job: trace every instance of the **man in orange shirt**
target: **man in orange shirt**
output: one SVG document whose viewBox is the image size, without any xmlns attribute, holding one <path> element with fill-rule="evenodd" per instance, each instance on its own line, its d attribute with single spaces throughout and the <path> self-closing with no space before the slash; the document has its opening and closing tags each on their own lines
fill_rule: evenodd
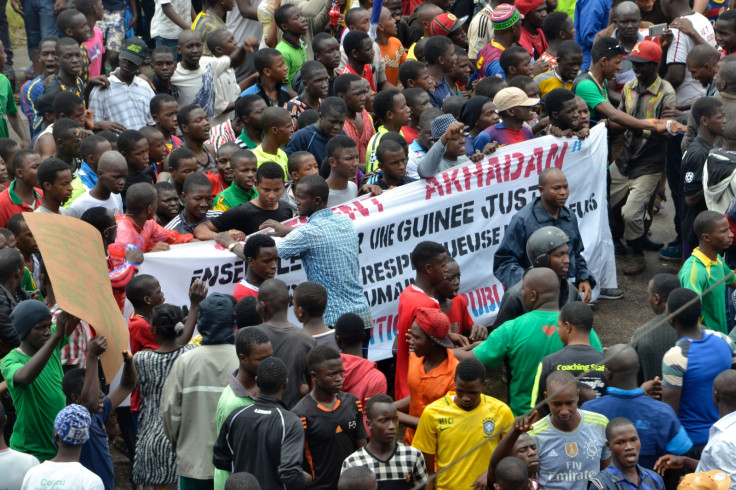
<svg viewBox="0 0 736 490">
<path fill-rule="evenodd" d="M 399 68 L 406 59 L 407 55 L 402 44 L 397 37 L 397 24 L 386 7 L 382 8 L 376 33 L 376 42 L 380 48 L 381 54 L 385 64 L 385 71 L 387 80 L 394 86 L 398 86 L 399 79 L 398 74 Z"/>
<path fill-rule="evenodd" d="M 449 318 L 437 308 L 418 308 L 407 337 L 410 346 L 413 351 L 409 357 L 408 383 L 410 396 L 396 402 L 401 422 L 408 426 L 405 433 L 404 444 L 411 445 L 416 427 L 425 406 L 443 397 L 446 393 L 455 389 L 454 379 L 456 366 L 459 362 L 451 350 L 454 346 L 448 337 L 450 330 Z"/>
</svg>

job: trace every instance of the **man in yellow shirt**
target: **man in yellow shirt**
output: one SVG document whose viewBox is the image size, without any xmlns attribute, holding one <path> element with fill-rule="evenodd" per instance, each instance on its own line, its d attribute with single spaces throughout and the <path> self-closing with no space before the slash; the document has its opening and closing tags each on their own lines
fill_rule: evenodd
<svg viewBox="0 0 736 490">
<path fill-rule="evenodd" d="M 508 406 L 496 399 L 483 394 L 486 373 L 484 365 L 476 359 L 465 359 L 458 364 L 455 375 L 455 392 L 451 392 L 426 407 L 421 416 L 413 441 L 412 446 L 422 451 L 429 472 L 436 466 L 439 472 L 472 448 L 479 445 L 485 440 L 487 443 L 438 476 L 435 483 L 435 490 L 469 488 L 476 482 L 486 482 L 486 472 L 491 456 L 502 436 L 512 427 L 514 420 L 513 414 Z"/>
</svg>

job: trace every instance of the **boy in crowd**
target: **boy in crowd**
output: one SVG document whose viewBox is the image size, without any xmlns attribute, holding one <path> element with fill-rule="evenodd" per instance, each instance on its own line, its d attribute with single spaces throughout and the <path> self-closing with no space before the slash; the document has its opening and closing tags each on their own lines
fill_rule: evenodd
<svg viewBox="0 0 736 490">
<path fill-rule="evenodd" d="M 260 392 L 253 404 L 240 408 L 236 408 L 224 422 L 214 447 L 213 461 L 216 467 L 222 470 L 239 472 L 246 471 L 254 475 L 263 488 L 304 488 L 312 482 L 312 475 L 302 470 L 301 465 L 305 437 L 301 422 L 297 416 L 288 409 L 282 400 L 288 386 L 287 367 L 280 358 L 273 356 L 259 363 L 255 379 Z M 252 452 L 249 438 L 257 442 L 264 450 Z"/>
<path fill-rule="evenodd" d="M 373 102 L 373 109 L 375 114 L 384 123 L 377 130 L 375 135 L 371 139 L 368 144 L 366 159 L 366 172 L 372 172 L 375 170 L 377 161 L 375 153 L 383 135 L 390 131 L 401 133 L 401 127 L 408 125 L 411 111 L 403 94 L 397 89 L 391 89 L 389 90 L 384 90 L 377 94 Z"/>
<path fill-rule="evenodd" d="M 126 161 L 128 166 L 128 174 L 125 185 L 121 195 L 124 200 L 128 188 L 137 183 L 147 183 L 153 185 L 156 180 L 156 176 L 153 167 L 149 165 L 148 140 L 143 134 L 136 130 L 126 130 L 121 133 L 118 139 L 118 152 L 122 154 Z"/>
<path fill-rule="evenodd" d="M 448 317 L 450 324 L 450 333 L 459 334 L 468 338 L 470 342 L 483 340 L 488 336 L 488 331 L 486 327 L 476 324 L 473 319 L 468 310 L 468 302 L 459 292 L 461 278 L 461 274 L 459 264 L 454 259 L 449 257 L 446 267 L 446 274 L 439 288 L 440 295 L 438 299 L 440 304 L 441 311 Z"/>
<path fill-rule="evenodd" d="M 390 11 L 386 7 L 382 8 L 376 33 L 376 43 L 378 44 L 386 69 L 386 78 L 388 82 L 397 87 L 399 81 L 398 72 L 401 65 L 406 59 L 406 52 L 400 41 L 397 37 L 397 22 L 393 19 Z"/>
<path fill-rule="evenodd" d="M 493 31 L 493 37 L 490 43 L 481 49 L 478 53 L 476 66 L 481 77 L 499 77 L 503 78 L 503 71 L 500 65 L 500 57 L 503 52 L 510 47 L 516 44 L 521 36 L 522 27 L 521 13 L 512 5 L 506 4 L 502 4 L 497 6 L 491 16 Z"/>
<path fill-rule="evenodd" d="M 126 296 L 133 306 L 134 310 L 130 316 L 128 326 L 131 351 L 133 355 L 142 350 L 154 350 L 158 348 L 158 344 L 154 338 L 151 329 L 151 316 L 154 308 L 164 303 L 165 298 L 158 280 L 153 276 L 146 274 L 139 274 L 132 278 L 126 287 Z M 132 397 L 131 404 L 133 411 L 137 411 L 140 403 L 139 395 L 136 390 Z"/>
<path fill-rule="evenodd" d="M 333 91 L 334 78 L 338 75 L 336 71 L 340 64 L 341 58 L 341 48 L 340 44 L 335 37 L 324 32 L 316 35 L 312 42 L 312 46 L 314 54 L 314 60 L 319 61 L 327 69 L 328 75 L 328 96 L 336 95 Z"/>
<path fill-rule="evenodd" d="M 49 424 L 49 428 L 53 428 L 53 436 L 49 438 L 54 448 L 50 457 L 43 463 L 30 469 L 23 480 L 22 488 L 42 488 L 52 482 L 61 481 L 73 488 L 84 488 L 92 490 L 101 490 L 105 488 L 100 477 L 80 464 L 80 459 L 84 445 L 88 442 L 90 435 L 91 418 L 88 409 L 79 405 L 73 404 L 61 409 L 57 414 L 53 422 Z"/>
<path fill-rule="evenodd" d="M 406 103 L 410 110 L 410 117 L 408 123 L 401 128 L 401 134 L 405 137 L 407 144 L 411 144 L 418 136 L 419 119 L 424 111 L 432 107 L 428 92 L 417 87 L 406 89 L 402 92 L 406 99 Z"/>
<path fill-rule="evenodd" d="M 63 311 L 53 326 L 51 320 L 51 311 L 40 301 L 31 299 L 20 302 L 13 310 L 10 317 L 20 340 L 20 346 L 14 349 L 3 358 L 0 368 L 16 409 L 17 416 L 10 442 L 11 448 L 32 455 L 40 460 L 52 459 L 56 453 L 54 445 L 52 417 L 66 406 L 61 385 L 63 374 L 59 351 L 68 341 L 68 337 L 76 327 L 80 320 Z"/>
<path fill-rule="evenodd" d="M 230 56 L 223 56 L 218 58 L 202 57 L 203 44 L 197 32 L 184 30 L 179 34 L 178 51 L 182 58 L 171 78 L 171 82 L 176 86 L 179 92 L 178 102 L 180 106 L 186 106 L 192 104 L 197 104 L 203 109 L 208 118 L 215 116 L 216 79 L 222 76 L 232 66 L 237 66 L 245 60 L 246 49 L 252 49 L 246 40 L 242 47 L 238 47 Z"/>
<path fill-rule="evenodd" d="M 532 130 L 525 124 L 533 119 L 532 108 L 540 102 L 538 98 L 529 98 L 521 89 L 514 87 L 507 87 L 497 93 L 493 100 L 494 105 L 502 120 L 495 125 L 491 126 L 479 134 L 474 141 L 474 149 L 481 152 L 487 143 L 496 142 L 500 145 L 507 145 L 522 142 L 533 138 Z"/>
<path fill-rule="evenodd" d="M 58 30 L 62 36 L 68 37 L 77 42 L 80 47 L 82 65 L 79 76 L 86 87 L 90 81 L 90 72 L 89 68 L 90 62 L 85 42 L 91 39 L 92 35 L 92 31 L 89 26 L 85 14 L 75 9 L 67 9 L 59 12 L 56 21 Z"/>
<path fill-rule="evenodd" d="M 324 345 L 317 345 L 309 353 L 307 357 L 308 368 L 314 384 L 312 391 L 307 395 L 292 409 L 301 418 L 305 433 L 305 451 L 308 456 L 305 459 L 314 477 L 311 487 L 317 489 L 331 489 L 339 477 L 341 462 L 356 450 L 364 446 L 366 442 L 366 435 L 363 423 L 363 412 L 361 402 L 353 395 L 342 391 L 343 366 L 339 353 L 334 348 Z M 330 411 L 326 413 L 322 407 L 326 407 Z"/>
<path fill-rule="evenodd" d="M 426 44 L 424 51 L 427 62 L 429 75 L 435 80 L 434 91 L 430 91 L 430 98 L 431 104 L 435 107 L 441 108 L 445 99 L 454 93 L 446 78 L 449 75 L 455 70 L 457 59 L 452 41 L 448 38 L 443 36 L 436 36 L 429 39 Z"/>
<path fill-rule="evenodd" d="M 288 76 L 289 71 L 282 54 L 277 50 L 270 48 L 262 48 L 257 51 L 254 57 L 254 65 L 258 73 L 258 81 L 253 85 L 241 93 L 241 96 L 252 95 L 257 95 L 262 98 L 268 107 L 276 106 L 283 107 L 293 98 L 292 93 L 284 84 Z"/>
<path fill-rule="evenodd" d="M 275 49 L 281 53 L 288 68 L 287 77 L 285 81 L 287 86 L 290 87 L 295 74 L 301 69 L 307 58 L 306 47 L 300 39 L 303 35 L 307 33 L 308 27 L 307 22 L 301 10 L 297 5 L 287 4 L 279 7 L 274 13 L 274 23 L 283 32 L 281 41 L 277 44 Z"/>
<path fill-rule="evenodd" d="M 358 197 L 358 188 L 355 183 L 358 167 L 358 151 L 356 142 L 344 135 L 340 135 L 330 139 L 326 149 L 327 161 L 331 168 L 330 173 L 326 180 L 330 189 L 330 193 L 327 205 L 331 207 Z"/>
<path fill-rule="evenodd" d="M 436 479 L 436 488 L 466 488 L 485 483 L 488 461 L 503 435 L 501 431 L 513 423 L 513 416 L 508 406 L 496 399 L 483 394 L 486 384 L 486 370 L 482 363 L 474 359 L 465 359 L 458 364 L 455 371 L 455 391 L 450 391 L 443 397 L 427 406 L 422 413 L 412 445 L 423 453 L 426 466 L 432 474 L 435 467 L 442 472 Z M 466 452 L 468 447 L 481 447 L 445 471 L 441 471 Z M 467 427 L 478 427 L 478 430 L 468 431 Z"/>
<path fill-rule="evenodd" d="M 62 205 L 70 198 L 72 189 L 71 185 L 72 175 L 67 163 L 53 157 L 42 162 L 38 170 L 37 174 L 40 186 L 44 191 L 44 197 L 41 205 L 34 212 L 53 214 L 63 214 Z"/>
<path fill-rule="evenodd" d="M 54 75 L 58 69 L 58 64 L 55 51 L 58 38 L 55 36 L 50 36 L 41 40 L 38 51 L 39 63 L 42 65 L 43 73 L 37 77 L 24 83 L 20 90 L 20 101 L 21 107 L 28 121 L 31 140 L 43 131 L 43 114 L 40 113 L 37 106 L 38 98 L 42 96 L 44 92 L 44 84 L 46 79 Z"/>
<path fill-rule="evenodd" d="M 3 356 L 13 348 L 19 346 L 20 342 L 16 331 L 13 327 L 11 316 L 12 310 L 21 302 L 31 297 L 21 286 L 24 272 L 24 259 L 20 252 L 15 248 L 16 242 L 14 235 L 9 230 L 0 229 L 4 231 L 1 239 L 6 245 L 0 252 L 0 284 L 3 288 L 0 288 L 0 352 Z"/>
<path fill-rule="evenodd" d="M 511 46 L 502 53 L 499 59 L 499 63 L 503 72 L 503 78 L 508 82 L 518 76 L 524 76 L 529 77 L 533 76 L 532 72 L 530 55 L 526 50 L 520 46 Z"/>
<path fill-rule="evenodd" d="M 346 458 L 342 465 L 341 473 L 351 468 L 360 467 L 368 467 L 375 473 L 378 481 L 378 488 L 386 488 L 407 489 L 425 486 L 429 481 L 424 458 L 419 450 L 396 441 L 397 432 L 399 425 L 398 411 L 390 397 L 384 394 L 378 394 L 371 397 L 366 406 L 365 411 L 368 429 L 370 433 L 370 441 L 363 447 Z"/>
<path fill-rule="evenodd" d="M 196 172 L 198 164 L 195 154 L 189 149 L 184 147 L 180 147 L 171 152 L 167 160 L 167 165 L 170 176 L 170 180 L 176 189 L 177 196 L 180 196 L 183 191 L 183 186 L 184 182 L 189 175 Z"/>
<path fill-rule="evenodd" d="M 12 161 L 13 179 L 9 187 L 0 193 L 0 227 L 6 227 L 8 220 L 12 215 L 23 212 L 31 212 L 40 206 L 43 195 L 42 189 L 38 188 L 37 172 L 41 162 L 41 156 L 36 152 L 29 149 L 24 149 L 16 152 L 13 156 Z"/>
<path fill-rule="evenodd" d="M 281 107 L 267 107 L 261 115 L 261 125 L 263 129 L 263 139 L 261 144 L 256 147 L 253 151 L 258 162 L 259 166 L 265 162 L 274 162 L 282 168 L 284 179 L 288 178 L 288 157 L 282 148 L 288 144 L 292 136 L 293 130 L 293 126 L 291 118 L 288 112 Z"/>
<path fill-rule="evenodd" d="M 542 360 L 537 371 L 536 379 L 538 383 L 536 393 L 532 392 L 532 401 L 535 407 L 544 400 L 543 393 L 546 386 L 546 379 L 554 371 L 568 371 L 577 377 L 578 381 L 587 385 L 594 390 L 597 397 L 603 396 L 605 392 L 604 362 L 603 353 L 590 346 L 590 336 L 593 324 L 593 312 L 590 306 L 584 303 L 577 301 L 564 305 L 560 312 L 557 324 L 559 337 L 565 347 L 561 350 L 548 355 Z M 538 409 L 541 413 L 546 411 L 543 404 L 542 410 Z"/>
<path fill-rule="evenodd" d="M 229 209 L 221 215 L 198 225 L 194 230 L 195 236 L 202 240 L 213 239 L 216 233 L 220 231 L 239 230 L 247 236 L 259 230 L 262 223 L 270 219 L 280 222 L 292 218 L 292 211 L 288 204 L 281 200 L 284 189 L 284 180 L 283 171 L 280 166 L 272 162 L 266 162 L 259 167 L 256 173 L 256 183 L 255 187 L 258 193 L 252 200 L 238 206 Z"/>
<path fill-rule="evenodd" d="M 534 81 L 538 86 L 543 99 L 550 91 L 559 88 L 572 89 L 573 83 L 579 71 L 583 58 L 583 52 L 581 47 L 573 40 L 565 40 L 560 43 L 556 52 L 557 54 L 553 68 L 549 71 L 545 72 L 534 77 Z"/>
<path fill-rule="evenodd" d="M 64 118 L 56 120 L 53 126 L 52 134 L 55 144 L 55 150 L 53 155 L 48 156 L 54 156 L 66 162 L 71 170 L 75 173 L 81 165 L 80 156 L 81 137 L 83 134 L 82 126 L 76 121 L 71 119 Z M 44 156 L 44 160 L 48 157 Z"/>
<path fill-rule="evenodd" d="M 178 91 L 175 86 L 171 84 L 171 78 L 176 68 L 176 56 L 172 49 L 166 46 L 158 46 L 151 52 L 151 66 L 154 74 L 151 80 L 151 87 L 157 95 L 171 95 L 174 99 L 178 99 Z"/>
<path fill-rule="evenodd" d="M 110 209 L 116 216 L 123 213 L 123 201 L 120 195 L 124 188 L 128 174 L 128 165 L 123 155 L 115 151 L 110 151 L 103 154 L 97 167 L 98 179 L 94 187 L 81 195 L 69 206 L 67 214 L 79 218 L 89 208 L 100 206 Z"/>
<path fill-rule="evenodd" d="M 435 141 L 432 147 L 417 165 L 417 174 L 422 178 L 433 177 L 436 173 L 444 171 L 450 168 L 469 161 L 477 162 L 482 160 L 485 154 L 489 154 L 495 150 L 497 145 L 489 142 L 484 146 L 482 154 L 478 151 L 470 157 L 466 156 L 466 139 L 464 135 L 464 123 L 458 121 L 450 114 L 444 114 L 432 120 L 430 124 L 431 136 Z M 479 141 L 477 136 L 475 142 Z"/>
<path fill-rule="evenodd" d="M 553 12 L 548 12 L 548 14 L 544 19 L 542 25 L 542 30 L 547 42 L 547 48 L 539 57 L 540 60 L 545 61 L 548 65 L 550 70 L 554 69 L 558 64 L 559 51 L 558 50 L 561 43 L 567 40 L 574 42 L 576 33 L 573 21 L 569 15 L 563 11 L 557 11 Z"/>
<path fill-rule="evenodd" d="M 217 170 L 215 151 L 208 143 L 210 126 L 209 119 L 204 109 L 196 104 L 192 104 L 180 108 L 177 114 L 177 123 L 182 135 L 183 147 L 188 149 L 194 153 L 197 164 L 197 170 L 203 173 L 212 172 Z"/>
<path fill-rule="evenodd" d="M 329 77 L 327 71 L 323 65 L 317 61 L 306 61 L 299 72 L 302 74 L 303 86 L 302 90 L 298 96 L 288 102 L 285 107 L 291 115 L 294 126 L 295 133 L 298 128 L 298 116 L 305 110 L 310 108 L 318 111 L 323 99 L 327 97 L 329 85 L 328 80 Z"/>
<path fill-rule="evenodd" d="M 363 403 L 376 394 L 385 394 L 387 390 L 387 383 L 385 375 L 378 369 L 376 363 L 364 358 L 364 347 L 370 335 L 370 330 L 367 330 L 361 317 L 353 313 L 345 313 L 339 317 L 335 325 L 335 340 L 340 350 L 344 369 L 343 390 L 353 394 Z"/>
<path fill-rule="evenodd" d="M 183 190 L 181 197 L 184 206 L 181 212 L 166 225 L 164 229 L 173 230 L 181 234 L 193 234 L 194 229 L 203 222 L 208 221 L 222 214 L 223 212 L 211 209 L 213 200 L 212 193 L 212 187 L 210 182 L 205 175 L 198 173 L 193 173 L 187 177 L 184 183 Z"/>
<path fill-rule="evenodd" d="M 175 217 L 178 215 L 181 207 L 181 203 L 179 197 L 173 184 L 167 181 L 158 182 L 155 186 L 157 193 L 158 200 L 155 219 L 158 224 L 164 227 Z"/>
<path fill-rule="evenodd" d="M 264 281 L 274 278 L 279 264 L 279 260 L 275 242 L 270 236 L 262 234 L 256 234 L 248 239 L 243 247 L 243 251 L 247 268 L 245 275 L 235 286 L 233 292 L 233 296 L 239 301 L 246 297 L 257 297 L 261 285 Z"/>
<path fill-rule="evenodd" d="M 110 143 L 103 137 L 99 135 L 90 135 L 83 140 L 80 146 L 80 155 L 83 161 L 80 168 L 72 181 L 72 193 L 70 198 L 65 204 L 66 209 L 77 198 L 85 192 L 91 190 L 96 184 L 98 179 L 97 170 L 102 154 L 112 149 Z"/>
<path fill-rule="evenodd" d="M 538 415 L 536 411 L 529 416 L 524 416 L 516 421 L 517 428 L 528 433 L 538 445 L 540 466 L 539 475 L 539 485 L 549 489 L 556 490 L 566 489 L 583 490 L 588 487 L 587 476 L 606 468 L 610 462 L 611 452 L 606 444 L 605 429 L 609 420 L 603 415 L 578 409 L 578 389 L 573 374 L 563 371 L 555 371 L 547 379 L 545 398 L 550 397 L 549 404 L 550 414 L 536 422 Z M 559 452 L 563 447 L 567 457 L 560 457 Z"/>
<path fill-rule="evenodd" d="M 149 151 L 148 150 L 149 161 L 156 177 L 163 171 L 165 157 L 167 156 L 167 149 L 163 133 L 154 126 L 143 126 L 139 132 L 144 135 L 148 143 Z"/>
<path fill-rule="evenodd" d="M 350 73 L 336 77 L 334 87 L 335 95 L 345 101 L 347 113 L 343 127 L 343 131 L 358 144 L 360 163 L 365 163 L 368 145 L 375 132 L 370 114 L 365 110 L 366 100 L 366 93 L 368 89 L 367 83 L 357 75 Z"/>
<path fill-rule="evenodd" d="M 404 442 L 410 445 L 413 440 L 420 416 L 427 406 L 455 389 L 454 378 L 456 368 L 459 362 L 452 352 L 453 344 L 448 338 L 450 327 L 448 317 L 437 308 L 417 308 L 407 337 L 410 349 L 408 377 L 409 397 L 396 401 L 396 408 L 400 411 L 399 419 L 407 427 L 404 437 Z"/>
<path fill-rule="evenodd" d="M 548 8 L 546 4 L 543 0 L 532 0 L 521 2 L 516 6 L 523 17 L 521 34 L 518 43 L 522 47 L 526 50 L 533 59 L 538 59 L 546 51 L 548 44 L 544 33 L 542 29 L 544 20 L 546 18 Z"/>
<path fill-rule="evenodd" d="M 315 344 L 314 339 L 300 328 L 290 322 L 287 317 L 290 302 L 289 291 L 285 283 L 277 279 L 268 279 L 261 284 L 258 293 L 257 311 L 261 316 L 264 323 L 251 328 L 257 328 L 267 335 L 273 346 L 273 356 L 286 361 L 289 374 L 289 383 L 283 396 L 284 404 L 288 407 L 294 407 L 309 390 L 307 379 L 309 372 L 307 364 L 307 355 Z M 242 324 L 237 326 L 242 329 Z"/>
<path fill-rule="evenodd" d="M 243 150 L 241 149 L 231 154 L 230 158 L 231 176 L 231 181 L 230 186 L 218 194 L 215 199 L 212 208 L 223 212 L 252 200 L 258 196 L 258 192 L 254 185 L 256 181 L 257 167 L 257 161 L 255 155 L 249 150 Z"/>
<path fill-rule="evenodd" d="M 240 328 L 235 337 L 235 348 L 239 363 L 238 369 L 228 374 L 228 384 L 224 389 L 218 402 L 216 416 L 218 438 L 222 427 L 228 417 L 238 408 L 252 405 L 257 397 L 262 395 L 256 379 L 260 362 L 272 357 L 273 351 L 272 346 L 267 336 L 256 328 Z M 228 488 L 225 482 L 230 475 L 230 470 L 222 470 L 215 467 L 215 489 Z"/>
<path fill-rule="evenodd" d="M 417 137 L 409 146 L 409 153 L 407 167 L 407 175 L 416 180 L 420 178 L 417 171 L 419 163 L 422 160 L 434 143 L 432 139 L 431 126 L 431 122 L 443 114 L 441 109 L 431 107 L 428 109 L 424 110 L 419 120 Z"/>
<path fill-rule="evenodd" d="M 728 218 L 715 211 L 706 210 L 700 213 L 695 219 L 693 227 L 699 241 L 699 246 L 694 249 L 691 256 L 684 263 L 679 273 L 680 284 L 685 288 L 690 289 L 699 294 L 706 290 L 712 290 L 709 294 L 702 296 L 703 314 L 699 322 L 707 328 L 724 334 L 728 333 L 727 317 L 723 314 L 726 310 L 727 287 L 732 288 L 736 282 L 736 278 L 730 268 L 723 262 L 722 255 L 731 245 L 733 241 L 733 234 L 730 228 Z"/>
<path fill-rule="evenodd" d="M 402 64 L 399 70 L 399 79 L 402 85 L 405 89 L 412 88 L 419 88 L 428 93 L 434 91 L 434 82 L 425 63 L 418 61 L 409 59 Z"/>
<path fill-rule="evenodd" d="M 118 231 L 115 242 L 108 247 L 113 263 L 118 263 L 123 261 L 128 244 L 135 244 L 143 253 L 168 250 L 170 244 L 186 243 L 193 239 L 192 234 L 180 234 L 172 230 L 166 230 L 153 219 L 157 206 L 157 193 L 152 184 L 139 183 L 132 186 L 128 191 L 125 202 L 126 208 L 125 214 L 116 216 Z"/>
<path fill-rule="evenodd" d="M 379 172 L 375 173 L 368 178 L 366 184 L 376 185 L 383 190 L 387 190 L 404 185 L 415 180 L 407 176 L 406 169 L 408 157 L 406 153 L 400 144 L 396 141 L 384 138 L 378 146 L 376 153 Z"/>
<path fill-rule="evenodd" d="M 21 288 L 30 293 L 32 298 L 36 293 L 43 302 L 44 298 L 38 286 L 40 283 L 40 264 L 41 258 L 37 243 L 22 213 L 18 213 L 8 220 L 7 229 L 14 234 L 16 246 L 23 256 L 24 262 L 23 278 L 21 284 Z"/>
<path fill-rule="evenodd" d="M 295 215 L 297 210 L 295 194 L 294 191 L 299 180 L 304 177 L 310 175 L 315 175 L 319 173 L 317 161 L 311 153 L 304 151 L 297 151 L 290 155 L 288 161 L 288 167 L 291 180 L 286 186 L 285 193 L 286 199 Z"/>
<path fill-rule="evenodd" d="M 292 302 L 295 316 L 302 325 L 304 331 L 312 336 L 315 341 L 315 345 L 327 345 L 337 350 L 339 349 L 335 340 L 335 331 L 326 327 L 324 320 L 324 312 L 326 308 L 327 300 L 327 293 L 324 287 L 317 283 L 307 281 L 298 285 L 294 291 Z"/>
<path fill-rule="evenodd" d="M 230 67 L 220 76 L 215 81 L 215 111 L 212 120 L 212 125 L 216 127 L 229 122 L 237 100 L 242 90 L 241 86 L 237 81 L 234 68 Z M 232 33 L 226 30 L 217 30 L 208 35 L 206 44 L 215 57 L 231 56 L 238 49 L 238 45 Z M 254 44 L 254 39 L 251 39 L 251 44 Z"/>
<path fill-rule="evenodd" d="M 182 141 L 175 133 L 178 127 L 177 123 L 178 103 L 176 99 L 170 95 L 164 94 L 158 94 L 151 99 L 150 104 L 150 111 L 156 127 L 163 135 L 166 148 L 166 153 L 167 157 L 175 148 L 182 146 Z"/>
<path fill-rule="evenodd" d="M 114 490 L 115 478 L 107 434 L 105 427 L 112 413 L 131 393 L 136 386 L 136 373 L 131 353 L 123 350 L 123 371 L 119 386 L 106 395 L 101 391 L 98 367 L 99 356 L 107 350 L 107 341 L 104 335 L 98 335 L 89 341 L 86 354 L 86 368 L 74 369 L 66 373 L 62 381 L 62 387 L 68 405 L 79 404 L 88 410 L 92 419 L 89 431 L 89 439 L 82 447 L 80 463 L 102 479 L 106 490 Z"/>
<path fill-rule="evenodd" d="M 243 127 L 235 142 L 243 149 L 248 149 L 252 150 L 258 146 L 262 141 L 263 129 L 261 122 L 261 114 L 267 107 L 266 103 L 258 94 L 241 95 L 237 102 L 239 107 L 242 107 L 242 115 L 241 119 Z M 237 114 L 240 113 L 236 107 Z"/>
<path fill-rule="evenodd" d="M 715 138 L 722 135 L 726 124 L 724 105 L 720 99 L 713 97 L 703 97 L 692 103 L 691 114 L 698 126 L 697 136 L 690 144 L 682 157 L 681 175 L 683 179 L 684 206 L 682 206 L 681 231 L 683 236 L 683 260 L 687 260 L 695 248 L 699 240 L 699 236 L 694 229 L 694 222 L 701 212 L 707 210 L 703 189 L 703 170 L 710 151 L 714 149 Z"/>
<path fill-rule="evenodd" d="M 365 79 L 369 83 L 371 91 L 377 92 L 376 80 L 370 63 L 373 63 L 374 53 L 373 42 L 367 32 L 356 30 L 348 32 L 343 41 L 342 46 L 347 56 L 347 62 L 340 74 L 353 73 Z"/>
<path fill-rule="evenodd" d="M 287 155 L 297 151 L 307 151 L 314 155 L 317 162 L 323 162 L 327 156 L 325 151 L 329 140 L 340 134 L 345 134 L 342 130 L 347 113 L 347 108 L 345 103 L 340 97 L 328 97 L 320 104 L 319 111 L 320 117 L 318 122 L 303 129 L 298 130 L 292 135 L 290 140 L 285 149 Z"/>
</svg>

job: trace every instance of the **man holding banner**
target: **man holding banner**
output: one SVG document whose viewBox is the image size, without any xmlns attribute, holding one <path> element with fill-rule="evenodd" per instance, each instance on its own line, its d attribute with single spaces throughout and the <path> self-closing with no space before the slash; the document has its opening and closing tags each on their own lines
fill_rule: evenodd
<svg viewBox="0 0 736 490">
<path fill-rule="evenodd" d="M 277 243 L 277 253 L 282 260 L 300 256 L 309 281 L 320 283 L 328 291 L 328 301 L 324 316 L 325 325 L 333 328 L 342 313 L 354 313 L 360 315 L 368 329 L 373 325 L 370 308 L 363 292 L 363 287 L 360 279 L 359 248 L 358 238 L 351 219 L 345 215 L 337 214 L 327 207 L 329 188 L 325 180 L 318 175 L 312 175 L 299 180 L 295 193 L 298 215 L 307 218 L 307 222 L 296 228 L 289 227 L 273 220 L 268 220 L 261 225 L 260 229 L 273 228 L 271 235 L 285 237 Z M 244 259 L 242 249 L 228 234 L 217 234 L 218 242 Z"/>
</svg>

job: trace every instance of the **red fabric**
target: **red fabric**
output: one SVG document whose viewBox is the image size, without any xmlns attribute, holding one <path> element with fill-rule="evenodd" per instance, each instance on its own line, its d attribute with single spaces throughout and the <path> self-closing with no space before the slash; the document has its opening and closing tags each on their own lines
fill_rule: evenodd
<svg viewBox="0 0 736 490">
<path fill-rule="evenodd" d="M 409 346 L 406 340 L 406 335 L 411 327 L 415 313 L 417 308 L 423 307 L 440 309 L 440 305 L 435 299 L 431 298 L 422 290 L 414 285 L 409 285 L 402 293 L 399 300 L 398 315 L 397 351 L 395 381 L 395 399 L 400 400 L 410 395 L 407 378 L 409 366 L 408 362 L 409 358 Z"/>
<path fill-rule="evenodd" d="M 446 314 L 450 322 L 450 333 L 459 333 L 466 336 L 469 335 L 475 322 L 469 312 L 467 303 L 465 299 L 462 295 L 457 295 L 452 301 L 450 310 Z"/>
<path fill-rule="evenodd" d="M 114 261 L 109 258 L 107 260 L 109 275 L 115 299 L 122 313 L 125 305 L 126 293 L 126 287 L 128 283 L 138 272 L 138 266 L 126 261 L 123 264 L 116 268 L 114 265 Z"/>
<path fill-rule="evenodd" d="M 359 73 L 352 68 L 348 63 L 345 67 L 340 74 L 346 74 L 351 73 L 359 76 L 367 80 L 373 92 L 377 92 L 374 78 L 371 66 L 368 64 L 364 65 L 363 73 Z"/>
<path fill-rule="evenodd" d="M 408 16 L 412 14 L 417 7 L 423 3 L 423 0 L 405 0 L 403 3 L 403 8 L 402 13 L 404 16 Z"/>
<path fill-rule="evenodd" d="M 129 331 L 131 352 L 133 355 L 142 350 L 156 350 L 159 346 L 152 336 L 150 323 L 141 316 L 133 314 L 129 319 L 128 327 Z M 137 386 L 131 395 L 131 411 L 139 411 L 141 400 L 139 390 Z"/>
<path fill-rule="evenodd" d="M 418 136 L 418 132 L 416 129 L 412 128 L 409 126 L 405 126 L 401 128 L 401 132 L 406 140 L 407 144 L 411 145 L 413 142 Z"/>
<path fill-rule="evenodd" d="M 24 202 L 20 204 L 14 204 L 11 200 L 8 187 L 0 193 L 0 227 L 5 228 L 10 217 L 18 213 L 25 212 L 31 212 L 38 208 L 41 205 L 43 196 L 43 191 L 39 188 L 35 188 L 35 192 L 39 194 L 40 198 L 36 200 L 34 208 Z"/>
<path fill-rule="evenodd" d="M 118 215 L 116 218 L 118 227 L 118 231 L 115 243 L 109 245 L 108 250 L 113 263 L 116 267 L 124 263 L 126 249 L 129 244 L 136 246 L 144 253 L 150 252 L 158 242 L 165 242 L 171 244 L 179 244 L 191 241 L 193 238 L 193 234 L 181 234 L 173 230 L 167 230 L 162 227 L 152 219 L 146 221 L 143 228 L 139 227 L 132 219 L 125 215 Z"/>
<path fill-rule="evenodd" d="M 258 298 L 258 294 L 259 288 L 251 285 L 244 278 L 235 285 L 233 292 L 233 296 L 239 301 L 246 297 L 250 296 Z"/>
<path fill-rule="evenodd" d="M 212 197 L 217 196 L 221 192 L 225 190 L 229 185 L 225 183 L 222 177 L 219 173 L 214 173 L 211 171 L 205 174 L 212 186 Z"/>
<path fill-rule="evenodd" d="M 532 59 L 539 58 L 546 50 L 548 44 L 542 30 L 538 28 L 536 34 L 532 34 L 524 28 L 521 28 L 522 32 L 518 44 L 526 49 L 532 57 Z"/>
<path fill-rule="evenodd" d="M 359 153 L 359 163 L 366 163 L 367 146 L 375 132 L 371 118 L 367 111 L 364 108 L 361 114 L 363 125 L 363 131 L 359 133 L 353 121 L 348 118 L 344 122 L 343 130 L 347 136 L 357 142 Z"/>
<path fill-rule="evenodd" d="M 360 357 L 348 354 L 341 353 L 344 371 L 342 391 L 348 392 L 356 396 L 361 402 L 363 407 L 365 407 L 368 399 L 377 394 L 387 394 L 387 381 L 384 374 L 378 370 L 376 363 Z M 364 423 L 368 432 L 365 413 L 364 413 Z"/>
</svg>

